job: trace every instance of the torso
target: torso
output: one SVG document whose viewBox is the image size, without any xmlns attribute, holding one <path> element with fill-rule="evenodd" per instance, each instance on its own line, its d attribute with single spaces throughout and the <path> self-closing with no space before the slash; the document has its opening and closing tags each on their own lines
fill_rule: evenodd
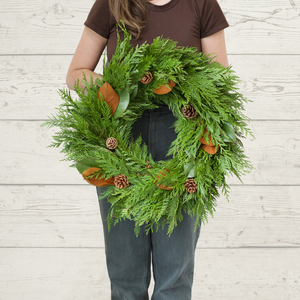
<svg viewBox="0 0 300 300">
<path fill-rule="evenodd" d="M 149 4 L 147 12 L 147 24 L 143 32 L 141 40 L 135 40 L 133 37 L 130 43 L 134 46 L 136 45 L 140 45 L 146 40 L 150 45 L 157 36 L 163 36 L 163 38 L 169 38 L 178 42 L 178 46 L 185 46 L 196 47 L 200 53 L 201 51 L 201 45 L 200 40 L 201 36 L 200 32 L 199 19 L 196 3 L 201 3 L 201 1 L 189 0 L 151 0 Z M 107 49 L 108 59 L 107 64 L 115 50 L 117 42 L 116 26 L 114 24 L 110 32 Z M 123 33 L 119 29 L 119 33 L 122 41 L 124 38 Z"/>
</svg>

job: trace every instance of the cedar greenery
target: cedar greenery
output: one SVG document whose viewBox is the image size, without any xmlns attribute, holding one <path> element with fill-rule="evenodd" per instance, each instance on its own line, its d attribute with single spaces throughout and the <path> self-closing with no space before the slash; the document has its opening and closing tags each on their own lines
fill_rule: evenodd
<svg viewBox="0 0 300 300">
<path fill-rule="evenodd" d="M 226 68 L 216 61 L 212 61 L 213 57 L 200 53 L 193 47 L 179 47 L 175 41 L 158 37 L 150 45 L 146 42 L 134 48 L 130 45 L 131 36 L 123 25 L 118 25 L 124 32 L 124 41 L 121 41 L 117 30 L 118 41 L 115 53 L 107 68 L 104 59 L 102 81 L 98 77 L 94 82 L 91 75 L 89 84 L 83 72 L 83 81 L 87 90 L 79 88 L 79 79 L 74 86 L 78 99 L 73 100 L 69 90 L 60 89 L 59 94 L 64 102 L 58 108 L 56 116 L 52 115 L 42 126 L 59 127 L 60 131 L 53 136 L 55 141 L 47 147 L 62 147 L 61 151 L 67 157 L 63 160 L 73 161 L 72 167 L 86 159 L 92 159 L 95 163 L 90 167 L 99 167 L 101 171 L 93 173 L 89 178 L 115 177 L 121 174 L 125 175 L 131 185 L 121 189 L 109 185 L 98 200 L 108 197 L 111 207 L 108 219 L 109 226 L 127 218 L 135 220 L 135 232 L 138 236 L 141 225 L 146 224 L 146 233 L 153 229 L 153 225 L 162 226 L 169 224 L 168 234 L 171 234 L 178 221 L 182 221 L 182 210 L 198 217 L 195 226 L 195 231 L 201 220 L 207 222 L 209 213 L 213 217 L 220 187 L 229 202 L 229 188 L 224 178 L 230 173 L 234 174 L 242 183 L 241 176 L 254 168 L 245 155 L 241 139 L 249 134 L 254 137 L 247 124 L 250 120 L 242 112 L 244 102 L 252 102 L 239 93 L 237 85 L 241 81 L 230 66 Z M 146 145 L 142 144 L 141 136 L 135 140 L 131 137 L 131 127 L 145 109 L 155 109 L 163 103 L 167 104 L 177 120 L 174 124 L 177 138 L 171 145 L 167 155 L 172 155 L 172 159 L 161 161 L 154 161 L 149 153 Z M 104 101 L 103 96 L 97 97 L 98 90 L 106 81 L 116 90 L 126 90 L 130 96 L 128 107 L 117 117 L 112 117 L 109 105 Z M 212 155 L 204 151 L 199 140 L 206 126 L 208 131 L 203 137 L 208 142 L 208 134 L 211 133 L 213 143 L 220 146 L 219 151 Z M 156 95 L 152 89 L 168 83 L 171 78 L 177 85 L 166 95 Z M 182 108 L 191 104 L 197 112 L 196 118 L 189 119 L 183 115 Z M 185 190 L 185 181 L 193 177 L 198 187 L 194 193 L 190 193 Z M 159 171 L 169 170 L 156 183 L 173 186 L 172 190 L 159 189 L 155 183 Z M 106 146 L 106 140 L 113 136 L 118 142 L 118 147 L 110 151 Z M 230 138 L 224 127 L 231 125 L 234 129 L 236 137 L 235 142 L 229 142 Z M 153 78 L 149 84 L 139 82 L 148 71 L 152 72 Z"/>
</svg>

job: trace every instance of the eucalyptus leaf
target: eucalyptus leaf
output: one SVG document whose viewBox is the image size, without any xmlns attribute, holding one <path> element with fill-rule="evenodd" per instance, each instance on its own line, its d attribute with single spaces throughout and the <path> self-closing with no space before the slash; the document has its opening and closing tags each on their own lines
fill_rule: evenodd
<svg viewBox="0 0 300 300">
<path fill-rule="evenodd" d="M 196 175 L 196 169 L 194 165 L 193 167 L 190 171 L 187 176 L 189 178 L 194 178 Z"/>
<path fill-rule="evenodd" d="M 221 138 L 222 138 L 224 142 L 231 142 L 233 141 L 226 136 L 222 134 L 221 133 Z"/>
<path fill-rule="evenodd" d="M 131 95 L 130 96 L 130 101 L 134 100 L 137 94 L 138 88 L 138 84 L 136 84 L 134 89 Z"/>
<path fill-rule="evenodd" d="M 81 174 L 86 170 L 92 167 L 98 167 L 98 166 L 95 159 L 93 158 L 87 157 L 89 158 L 85 158 L 80 161 L 76 163 L 76 167 L 77 169 Z"/>
<path fill-rule="evenodd" d="M 90 166 L 77 162 L 76 165 L 76 167 L 79 172 L 80 173 L 82 174 L 83 172 L 89 168 L 90 168 Z"/>
<path fill-rule="evenodd" d="M 185 175 L 189 178 L 192 178 L 196 176 L 195 163 L 195 162 L 196 161 L 192 160 L 185 163 L 184 167 L 184 171 Z"/>
<path fill-rule="evenodd" d="M 186 150 L 185 151 L 187 154 L 189 158 L 194 159 L 195 158 L 191 153 Z"/>
<path fill-rule="evenodd" d="M 115 119 L 121 116 L 124 112 L 128 106 L 130 101 L 130 95 L 127 87 L 123 88 L 125 89 L 119 89 L 115 92 L 117 92 L 119 96 L 119 103 L 117 108 L 113 116 L 113 119 Z"/>
<path fill-rule="evenodd" d="M 235 142 L 236 140 L 235 132 L 233 127 L 229 122 L 225 122 L 222 127 L 222 128 L 226 133 L 228 137 L 223 137 L 224 141 L 227 142 Z"/>
</svg>

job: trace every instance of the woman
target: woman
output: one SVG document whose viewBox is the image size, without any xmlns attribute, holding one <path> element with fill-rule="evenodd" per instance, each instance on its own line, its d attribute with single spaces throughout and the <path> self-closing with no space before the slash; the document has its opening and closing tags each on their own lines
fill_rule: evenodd
<svg viewBox="0 0 300 300">
<path fill-rule="evenodd" d="M 93 72 L 99 61 L 105 47 L 107 46 L 107 64 L 111 59 L 116 47 L 117 38 L 116 31 L 116 20 L 123 19 L 127 29 L 133 36 L 131 42 L 133 46 L 142 44 L 146 40 L 150 45 L 155 37 L 162 36 L 178 42 L 177 46 L 192 46 L 207 54 L 214 53 L 215 58 L 227 68 L 228 62 L 225 43 L 224 30 L 229 25 L 217 1 L 217 0 L 96 0 L 87 18 L 83 32 L 68 71 L 66 81 L 68 86 L 71 90 L 78 78 L 82 87 L 82 70 L 89 79 L 91 74 L 94 78 L 102 76 Z M 163 229 L 155 230 L 146 235 L 143 227 L 137 238 L 134 233 L 134 223 L 129 220 L 121 221 L 108 232 L 106 219 L 110 204 L 104 199 L 99 202 L 103 225 L 106 255 L 106 261 L 111 284 L 111 300 L 149 300 L 148 287 L 150 282 L 151 254 L 155 285 L 152 300 L 191 300 L 194 266 L 194 254 L 200 231 L 199 227 L 194 232 L 194 225 L 195 219 L 185 214 L 183 219 L 174 229 L 170 237 L 167 234 L 167 226 Z M 157 109 L 144 112 L 142 116 L 134 125 L 132 131 L 133 138 L 141 134 L 143 142 L 147 144 L 153 159 L 157 161 L 167 159 L 166 154 L 171 143 L 176 137 L 175 132 L 171 127 L 175 119 L 166 105 Z M 104 188 L 97 187 L 98 196 L 102 193 Z M 124 39 L 123 31 L 119 30 L 120 38 Z"/>
</svg>

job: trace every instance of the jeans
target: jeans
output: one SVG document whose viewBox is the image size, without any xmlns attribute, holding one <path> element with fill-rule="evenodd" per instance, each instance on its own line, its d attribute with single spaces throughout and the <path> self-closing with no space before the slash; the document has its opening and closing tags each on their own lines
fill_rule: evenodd
<svg viewBox="0 0 300 300">
<path fill-rule="evenodd" d="M 134 232 L 134 222 L 128 219 L 111 226 L 109 233 L 106 218 L 111 204 L 106 199 L 102 199 L 99 204 L 103 226 L 107 269 L 111 283 L 111 300 L 149 300 L 148 289 L 150 281 L 151 259 L 152 253 L 152 263 L 155 286 L 151 300 L 191 300 L 194 269 L 195 248 L 200 234 L 200 226 L 195 233 L 194 228 L 196 216 L 192 217 L 182 212 L 183 220 L 177 224 L 170 236 L 167 235 L 168 225 L 156 231 L 155 224 L 153 233 L 146 234 L 143 225 L 137 238 Z M 176 137 L 174 129 L 170 127 L 176 119 L 165 104 L 156 110 L 146 110 L 133 126 L 132 134 L 135 139 L 141 132 L 143 142 L 148 145 L 148 149 L 155 161 L 166 159 L 165 155 L 171 143 Z M 96 187 L 98 196 L 108 187 Z"/>
</svg>

